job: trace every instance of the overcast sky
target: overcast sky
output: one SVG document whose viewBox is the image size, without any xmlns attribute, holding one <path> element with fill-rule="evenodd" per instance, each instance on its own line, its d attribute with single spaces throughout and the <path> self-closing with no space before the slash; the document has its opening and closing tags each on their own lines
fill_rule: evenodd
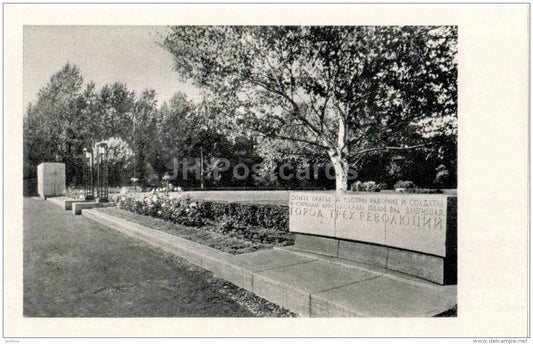
<svg viewBox="0 0 533 344">
<path fill-rule="evenodd" d="M 172 70 L 172 58 L 170 54 L 158 46 L 156 42 L 165 31 L 165 27 L 149 26 L 24 26 L 24 78 L 23 91 L 24 107 L 37 99 L 37 93 L 49 80 L 52 74 L 58 71 L 68 62 L 76 65 L 80 68 L 85 84 L 93 80 L 99 90 L 104 84 L 118 82 L 126 83 L 129 90 L 134 90 L 138 93 L 147 88 L 154 88 L 158 95 L 159 104 L 168 99 L 178 90 L 184 92 L 194 99 L 199 93 L 193 86 L 180 82 L 177 73 Z"/>
</svg>

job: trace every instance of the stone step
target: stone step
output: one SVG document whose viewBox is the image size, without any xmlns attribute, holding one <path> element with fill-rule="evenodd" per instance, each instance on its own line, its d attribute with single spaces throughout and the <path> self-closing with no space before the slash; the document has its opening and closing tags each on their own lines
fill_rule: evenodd
<svg viewBox="0 0 533 344">
<path fill-rule="evenodd" d="M 95 201 L 87 202 L 82 202 L 75 202 L 71 204 L 71 209 L 73 214 L 76 215 L 81 215 L 82 211 L 82 209 L 90 209 L 94 208 L 99 207 L 99 203 Z"/>
<path fill-rule="evenodd" d="M 76 199 L 65 197 L 49 197 L 51 198 L 47 198 L 47 200 L 60 207 L 61 209 L 66 210 L 73 210 L 72 207 L 73 203 L 91 203 L 90 201 L 86 201 L 82 199 Z M 94 204 L 93 206 L 90 207 L 94 207 Z"/>
<path fill-rule="evenodd" d="M 302 251 L 294 246 L 288 246 L 284 247 L 275 247 L 274 250 L 280 250 L 278 251 L 288 252 L 311 259 L 315 259 L 325 261 L 329 263 L 370 272 L 378 273 L 392 279 L 398 280 L 402 282 L 431 288 L 437 288 L 443 290 L 448 288 L 455 289 L 456 285 L 445 286 L 423 279 L 419 277 L 392 270 L 371 264 L 354 261 L 305 251 Z"/>
</svg>

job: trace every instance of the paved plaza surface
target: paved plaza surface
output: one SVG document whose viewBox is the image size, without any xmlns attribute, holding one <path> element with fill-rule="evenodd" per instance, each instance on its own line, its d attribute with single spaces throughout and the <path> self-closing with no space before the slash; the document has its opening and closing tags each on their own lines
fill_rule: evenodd
<svg viewBox="0 0 533 344">
<path fill-rule="evenodd" d="M 180 258 L 108 229 L 86 218 L 63 211 L 51 203 L 29 198 L 24 198 L 24 289 L 23 312 L 25 317 L 211 317 L 215 316 L 230 317 L 279 316 L 267 312 L 277 307 L 260 300 L 242 302 L 236 299 L 241 290 L 213 277 L 212 273 L 199 268 Z"/>
</svg>

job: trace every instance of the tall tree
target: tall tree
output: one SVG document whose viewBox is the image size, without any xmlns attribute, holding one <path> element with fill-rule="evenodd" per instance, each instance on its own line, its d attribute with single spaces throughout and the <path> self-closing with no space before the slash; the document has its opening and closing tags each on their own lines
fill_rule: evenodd
<svg viewBox="0 0 533 344">
<path fill-rule="evenodd" d="M 28 149 L 25 159 L 29 159 L 29 165 L 35 165 L 43 161 L 60 161 L 67 163 L 67 181 L 75 181 L 81 172 L 76 166 L 79 156 L 83 139 L 83 133 L 89 120 L 81 113 L 86 105 L 83 100 L 82 94 L 83 80 L 79 69 L 76 65 L 66 64 L 56 73 L 52 75 L 48 84 L 39 91 L 38 98 L 35 104 L 29 107 L 24 120 L 24 139 L 25 145 Z"/>
<path fill-rule="evenodd" d="M 150 89 L 142 91 L 135 103 L 132 115 L 134 116 L 135 127 L 135 131 L 132 131 L 132 137 L 135 162 L 135 170 L 136 176 L 142 184 L 146 184 L 148 180 L 148 163 L 153 167 L 157 160 L 159 148 L 157 146 L 156 132 L 157 118 L 157 102 L 155 90 Z"/>
<path fill-rule="evenodd" d="M 125 137 L 131 136 L 132 120 L 132 114 L 135 104 L 135 92 L 127 90 L 127 84 L 116 82 L 112 84 L 103 86 L 99 94 L 100 131 L 101 138 L 103 139 L 116 136 Z"/>
<path fill-rule="evenodd" d="M 175 68 L 184 79 L 191 79 L 200 87 L 208 88 L 217 98 L 222 116 L 235 118 L 255 132 L 268 138 L 292 141 L 318 152 L 327 153 L 335 168 L 337 190 L 346 190 L 349 166 L 355 166 L 368 154 L 383 151 L 400 151 L 424 147 L 430 143 L 416 127 L 422 118 L 456 117 L 456 48 L 457 32 L 456 27 L 282 27 L 179 26 L 170 28 L 162 44 L 174 57 Z"/>
<path fill-rule="evenodd" d="M 180 158 L 185 150 L 184 143 L 187 137 L 191 136 L 193 130 L 202 130 L 198 123 L 199 117 L 196 113 L 194 104 L 188 100 L 186 94 L 177 91 L 171 98 L 168 103 L 164 102 L 161 107 L 159 113 L 159 119 L 157 123 L 157 131 L 160 142 L 162 152 L 170 165 L 172 158 Z"/>
</svg>

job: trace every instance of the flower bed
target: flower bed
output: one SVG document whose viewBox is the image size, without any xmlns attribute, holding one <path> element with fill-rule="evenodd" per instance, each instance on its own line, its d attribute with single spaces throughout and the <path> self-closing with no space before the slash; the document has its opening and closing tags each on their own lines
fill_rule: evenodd
<svg viewBox="0 0 533 344">
<path fill-rule="evenodd" d="M 112 198 L 117 208 L 169 221 L 177 224 L 194 227 L 200 227 L 215 232 L 256 243 L 286 245 L 294 244 L 293 236 L 288 230 L 288 207 L 279 205 L 248 204 L 194 200 L 188 197 L 180 197 L 170 198 L 166 193 L 148 195 L 140 201 L 130 194 L 116 196 Z"/>
<path fill-rule="evenodd" d="M 82 189 L 67 188 L 67 189 L 65 192 L 65 197 L 75 199 L 83 199 L 84 197 L 84 190 Z"/>
</svg>

